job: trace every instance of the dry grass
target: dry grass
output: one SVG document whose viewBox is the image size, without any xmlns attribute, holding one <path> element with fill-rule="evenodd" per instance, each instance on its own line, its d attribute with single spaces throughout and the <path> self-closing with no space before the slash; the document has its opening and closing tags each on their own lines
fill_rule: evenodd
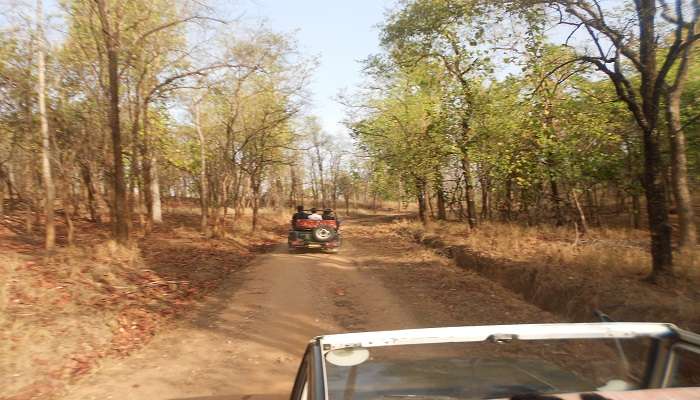
<svg viewBox="0 0 700 400">
<path fill-rule="evenodd" d="M 2 334 L 0 354 L 0 382 L 3 394 L 20 393 L 29 386 L 35 396 L 50 391 L 55 379 L 69 379 L 83 374 L 92 362 L 114 350 L 110 344 L 123 327 L 117 316 L 145 297 L 158 298 L 168 295 L 159 288 L 146 286 L 142 263 L 138 250 L 123 249 L 113 243 L 106 243 L 96 247 L 61 250 L 52 259 L 32 258 L 17 254 L 5 256 L 0 261 L 4 267 L 0 273 L 0 280 L 5 289 L 0 311 L 3 316 L 0 326 Z"/>
<path fill-rule="evenodd" d="M 60 249 L 50 257 L 44 257 L 40 240 L 23 234 L 12 224 L 21 217 L 13 216 L 0 221 L 0 398 L 19 399 L 51 396 L 59 391 L 62 384 L 87 373 L 105 356 L 123 356 L 148 341 L 162 324 L 190 309 L 200 298 L 214 290 L 232 273 L 243 267 L 254 254 L 256 249 L 278 241 L 281 224 L 275 213 L 263 212 L 260 217 L 260 229 L 251 233 L 250 218 L 246 216 L 236 225 L 229 219 L 227 238 L 206 238 L 198 230 L 199 222 L 197 210 L 179 210 L 165 216 L 165 223 L 156 227 L 152 233 L 135 232 L 135 246 L 127 248 L 102 238 L 108 235 L 108 227 L 80 221 L 76 247 Z"/>
<path fill-rule="evenodd" d="M 470 232 L 465 225 L 451 222 L 435 224 L 426 229 L 415 221 L 403 220 L 393 223 L 394 232 L 410 237 L 453 257 L 459 266 L 475 270 L 523 296 L 528 302 L 572 320 L 589 321 L 593 319 L 593 310 L 602 309 L 620 321 L 669 321 L 692 330 L 700 330 L 700 309 L 696 306 L 700 300 L 700 254 L 697 250 L 676 256 L 677 279 L 673 283 L 651 284 L 644 280 L 651 270 L 647 246 L 647 238 L 644 232 L 607 229 L 592 230 L 585 238 L 577 237 L 574 231 L 560 228 L 546 227 L 526 227 L 509 224 L 485 224 Z"/>
<path fill-rule="evenodd" d="M 409 231 L 415 234 L 435 234 L 452 244 L 465 245 L 474 250 L 493 257 L 519 261 L 567 266 L 599 275 L 617 274 L 632 275 L 645 275 L 651 271 L 651 261 L 648 249 L 648 233 L 640 230 L 600 228 L 591 230 L 583 237 L 572 229 L 548 226 L 530 227 L 514 224 L 492 222 L 483 224 L 475 230 L 470 230 L 465 223 L 443 222 L 433 224 L 426 229 L 416 222 L 407 220 L 397 222 L 399 229 Z M 700 249 L 675 254 L 676 270 L 680 278 L 695 282 L 700 281 Z"/>
</svg>

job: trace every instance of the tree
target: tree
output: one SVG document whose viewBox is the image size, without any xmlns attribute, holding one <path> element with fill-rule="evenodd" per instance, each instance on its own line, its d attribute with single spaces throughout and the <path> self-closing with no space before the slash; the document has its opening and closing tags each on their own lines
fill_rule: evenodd
<svg viewBox="0 0 700 400">
<path fill-rule="evenodd" d="M 226 215 L 231 206 L 237 219 L 245 208 L 253 209 L 255 226 L 261 206 L 280 207 L 287 188 L 303 199 L 303 175 L 296 170 L 293 184 L 282 174 L 286 167 L 308 155 L 300 146 L 306 86 L 315 61 L 300 55 L 293 40 L 266 28 L 248 29 L 244 24 L 231 24 L 209 16 L 214 10 L 199 2 L 188 0 L 167 1 L 161 0 L 138 4 L 116 0 L 68 0 L 60 4 L 67 30 L 49 57 L 36 39 L 39 23 L 22 8 L 3 21 L 0 50 L 0 199 L 12 210 L 23 213 L 29 235 L 48 213 L 47 228 L 51 232 L 51 205 L 60 200 L 70 242 L 74 232 L 73 218 L 85 213 L 89 220 L 100 223 L 103 210 L 109 212 L 116 240 L 125 245 L 137 227 L 145 234 L 161 220 L 160 195 L 198 197 L 204 205 L 205 226 L 213 225 L 212 236 L 224 236 Z M 337 174 L 341 159 L 330 157 L 322 165 L 326 197 L 332 195 L 329 177 Z M 179 94 L 196 92 L 200 101 L 191 121 L 181 122 L 178 111 L 191 105 L 191 100 Z M 42 68 L 36 68 L 35 55 L 42 53 L 46 61 Z M 55 196 L 50 193 L 46 171 L 58 189 Z M 35 87 L 37 80 L 46 84 L 44 88 Z M 131 215 L 139 215 L 133 226 Z"/>
<path fill-rule="evenodd" d="M 54 200 L 55 196 L 55 192 L 51 169 L 51 140 L 48 126 L 45 95 L 46 91 L 45 74 L 45 54 L 46 50 L 44 32 L 43 0 L 37 0 L 36 14 L 37 34 L 37 39 L 38 85 L 37 85 L 42 145 L 42 155 L 41 159 L 42 167 L 42 176 L 44 184 L 45 193 L 44 200 L 45 228 L 45 250 L 52 251 L 55 246 Z"/>
<path fill-rule="evenodd" d="M 328 139 L 322 130 L 317 120 L 313 118 L 308 118 L 305 122 L 305 129 L 308 130 L 312 147 L 313 155 L 312 164 L 318 172 L 317 179 L 313 183 L 321 197 L 320 206 L 324 208 L 328 206 L 327 191 L 324 169 L 325 156 L 325 149 Z"/>
<path fill-rule="evenodd" d="M 118 243 L 127 244 L 129 240 L 130 218 L 127 196 L 124 166 L 122 155 L 122 143 L 120 117 L 120 101 L 119 90 L 120 86 L 119 75 L 119 21 L 112 21 L 112 17 L 108 12 L 107 0 L 95 0 L 102 34 L 101 39 L 107 55 L 107 66 L 108 82 L 107 93 L 109 100 L 108 116 L 111 135 L 114 176 L 113 175 L 114 209 L 113 233 Z M 110 8 L 110 12 L 115 13 L 114 9 Z"/>
<path fill-rule="evenodd" d="M 439 181 L 441 168 L 449 157 L 457 152 L 444 131 L 450 128 L 446 124 L 443 113 L 442 89 L 438 75 L 434 73 L 436 65 L 424 64 L 411 68 L 402 69 L 398 66 L 376 63 L 374 69 L 369 68 L 373 81 L 370 86 L 376 90 L 360 99 L 362 108 L 367 111 L 349 124 L 353 135 L 360 143 L 362 149 L 373 159 L 372 178 L 375 193 L 386 194 L 393 192 L 395 188 L 390 182 L 398 180 L 404 183 L 404 190 L 417 199 L 419 215 L 424 224 L 428 224 L 428 190 L 430 183 Z"/>
<path fill-rule="evenodd" d="M 208 235 L 208 221 L 209 205 L 208 207 L 209 196 L 207 172 L 207 167 L 206 140 L 201 125 L 200 108 L 199 101 L 195 101 L 193 108 L 195 130 L 196 130 L 199 141 L 200 155 L 200 192 L 201 214 L 200 230 L 206 235 Z"/>
<path fill-rule="evenodd" d="M 693 60 L 693 52 L 696 43 L 700 37 L 700 4 L 696 1 L 692 11 L 690 20 L 685 19 L 683 1 L 677 0 L 673 12 L 665 1 L 661 2 L 663 18 L 674 26 L 674 37 L 670 52 L 678 52 L 678 65 L 674 75 L 668 74 L 671 83 L 667 85 L 665 96 L 665 113 L 670 146 L 672 183 L 679 222 L 680 246 L 686 248 L 693 248 L 697 243 L 697 230 L 694 220 L 694 209 L 689 188 L 686 137 L 683 127 L 681 112 L 681 101 Z"/>
<path fill-rule="evenodd" d="M 679 14 L 674 17 L 668 17 L 666 1 L 660 1 L 660 9 L 656 0 L 640 0 L 634 2 L 633 12 L 627 13 L 622 9 L 623 16 L 613 17 L 614 10 L 604 7 L 596 0 L 526 0 L 507 3 L 526 8 L 528 14 L 542 6 L 549 6 L 560 24 L 573 26 L 574 32 L 582 28 L 587 34 L 593 48 L 561 64 L 584 63 L 593 65 L 613 83 L 617 96 L 625 103 L 641 132 L 644 158 L 643 184 L 647 202 L 647 211 L 651 236 L 652 272 L 649 278 L 655 280 L 673 276 L 671 234 L 666 197 L 666 185 L 663 175 L 662 145 L 659 113 L 666 88 L 666 80 L 674 66 L 683 58 L 684 51 L 693 45 L 700 37 L 694 30 L 698 15 L 696 3 L 690 30 L 682 17 L 683 0 L 674 1 Z M 657 40 L 664 20 L 676 24 L 676 33 L 672 44 L 665 46 Z M 638 74 L 639 79 L 636 85 L 634 74 Z M 616 24 L 617 20 L 627 21 Z M 687 28 L 688 34 L 683 35 Z"/>
<path fill-rule="evenodd" d="M 490 59 L 478 44 L 486 41 L 485 28 L 488 19 L 480 18 L 484 14 L 479 3 L 448 0 L 418 0 L 408 2 L 398 11 L 391 16 L 383 28 L 382 42 L 399 65 L 415 65 L 423 60 L 431 60 L 442 64 L 446 75 L 452 79 L 453 83 L 451 106 L 457 113 L 459 129 L 454 131 L 454 142 L 461 155 L 461 164 L 465 188 L 468 220 L 471 229 L 477 226 L 477 215 L 474 191 L 473 164 L 470 148 L 474 133 L 471 125 L 472 119 L 475 84 L 473 80 L 481 70 L 489 68 Z"/>
</svg>

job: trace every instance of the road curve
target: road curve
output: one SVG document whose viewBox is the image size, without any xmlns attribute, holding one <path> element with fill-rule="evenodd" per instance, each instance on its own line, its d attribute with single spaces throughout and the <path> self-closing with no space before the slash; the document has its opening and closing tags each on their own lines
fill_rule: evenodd
<svg viewBox="0 0 700 400">
<path fill-rule="evenodd" d="M 343 226 L 344 244 L 339 254 L 330 254 L 313 251 L 290 254 L 282 244 L 269 253 L 260 256 L 245 269 L 230 276 L 221 289 L 173 329 L 164 329 L 143 349 L 123 360 L 105 360 L 97 372 L 69 387 L 65 399 L 73 400 L 108 399 L 133 400 L 227 400 L 252 395 L 261 399 L 284 399 L 288 397 L 299 361 L 308 340 L 317 335 L 328 333 L 444 326 L 559 321 L 556 317 L 523 301 L 521 297 L 475 273 L 457 268 L 451 262 L 394 233 L 393 216 L 369 216 L 346 221 Z"/>
<path fill-rule="evenodd" d="M 338 254 L 310 252 L 291 254 L 282 245 L 259 257 L 239 276 L 232 277 L 219 294 L 207 301 L 205 305 L 175 329 L 159 335 L 143 349 L 126 359 L 105 361 L 97 373 L 70 387 L 65 399 L 122 399 L 126 400 L 185 399 L 203 399 L 214 400 L 233 399 L 252 394 L 266 397 L 287 398 L 299 359 L 308 340 L 316 335 L 362 329 L 372 326 L 384 329 L 415 327 L 414 319 L 379 281 L 362 272 L 353 260 L 356 251 L 347 240 L 346 247 Z"/>
</svg>

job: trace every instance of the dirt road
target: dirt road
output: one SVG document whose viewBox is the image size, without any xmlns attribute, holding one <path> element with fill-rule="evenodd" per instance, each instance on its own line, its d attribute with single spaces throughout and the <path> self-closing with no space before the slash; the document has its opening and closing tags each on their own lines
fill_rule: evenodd
<svg viewBox="0 0 700 400">
<path fill-rule="evenodd" d="M 553 316 L 521 301 L 518 297 L 488 280 L 453 267 L 445 260 L 390 233 L 390 221 L 378 217 L 353 220 L 344 227 L 345 242 L 340 254 L 306 253 L 290 255 L 282 244 L 272 252 L 261 256 L 241 274 L 231 277 L 220 292 L 208 299 L 203 306 L 175 328 L 162 333 L 143 349 L 126 359 L 106 361 L 95 374 L 68 388 L 65 399 L 197 399 L 220 400 L 251 394 L 273 395 L 283 398 L 288 395 L 300 356 L 308 339 L 318 334 L 351 331 L 473 324 L 555 321 Z"/>
</svg>

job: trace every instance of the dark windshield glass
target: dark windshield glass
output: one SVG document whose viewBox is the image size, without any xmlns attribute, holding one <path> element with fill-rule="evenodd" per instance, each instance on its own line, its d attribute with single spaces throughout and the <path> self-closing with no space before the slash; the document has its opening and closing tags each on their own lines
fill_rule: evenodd
<svg viewBox="0 0 700 400">
<path fill-rule="evenodd" d="M 528 393 L 563 393 L 592 391 L 610 384 L 617 390 L 637 388 L 641 383 L 648 344 L 641 340 L 624 340 L 625 358 L 621 357 L 618 349 L 613 341 L 603 340 L 570 340 L 529 342 L 422 345 L 370 348 L 370 359 L 355 367 L 337 366 L 327 362 L 327 372 L 330 400 L 370 400 L 407 397 L 422 398 L 449 398 L 466 399 L 499 398 Z"/>
</svg>

